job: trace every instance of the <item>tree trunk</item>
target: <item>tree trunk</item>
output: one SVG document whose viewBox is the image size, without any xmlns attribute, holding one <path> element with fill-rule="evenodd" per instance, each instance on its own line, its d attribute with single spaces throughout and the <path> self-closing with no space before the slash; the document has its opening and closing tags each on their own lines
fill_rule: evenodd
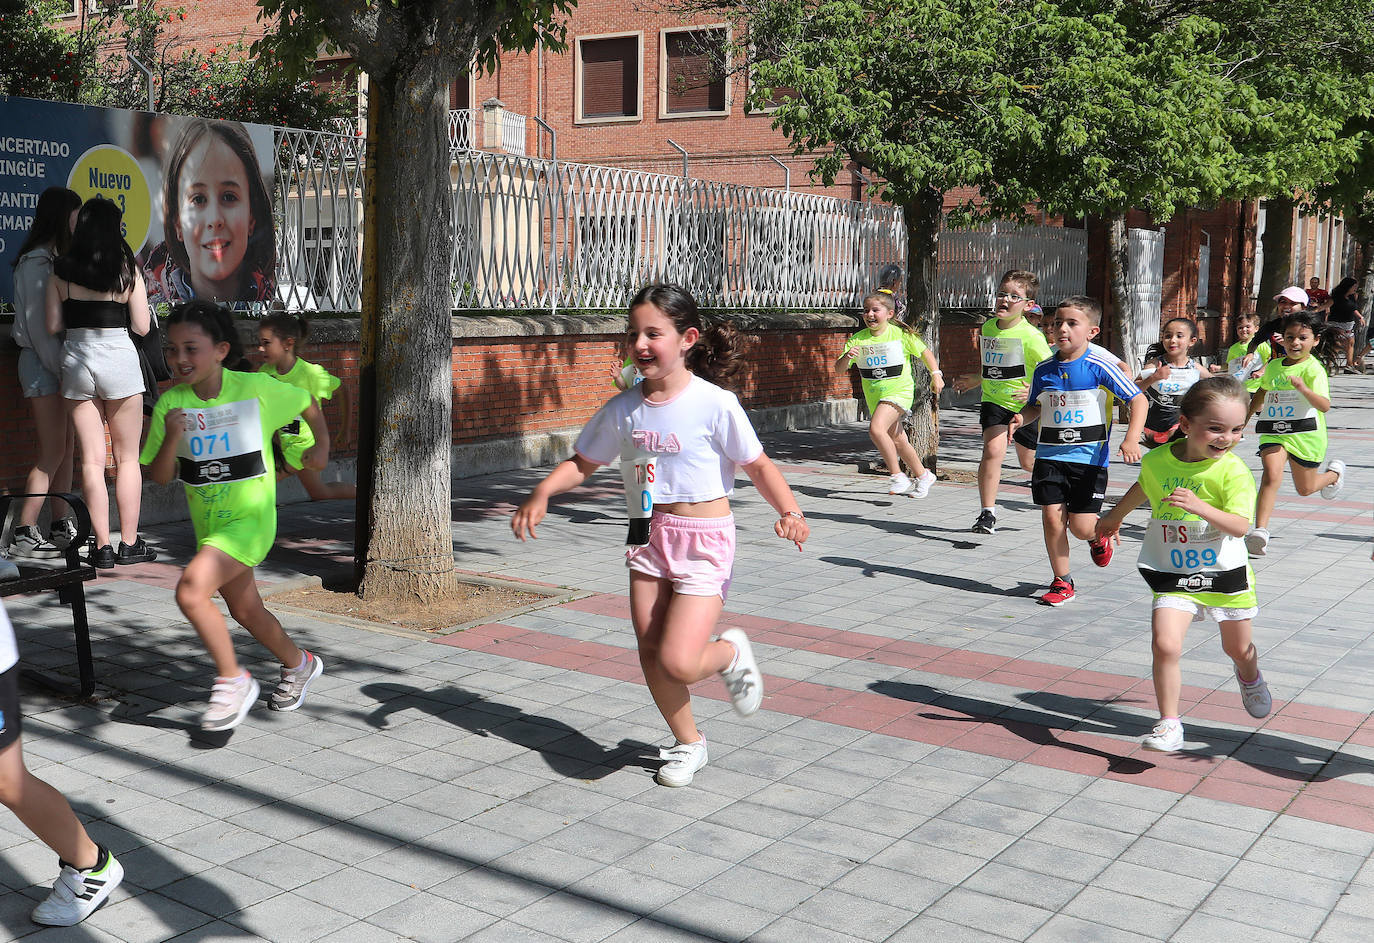
<svg viewBox="0 0 1374 943">
<path fill-rule="evenodd" d="M 932 188 L 923 188 L 914 200 L 903 204 L 903 216 L 907 234 L 907 316 L 938 361 L 939 347 L 939 320 L 937 245 L 943 208 L 943 194 Z M 916 392 L 909 436 L 916 453 L 929 470 L 936 471 L 938 462 L 939 428 L 938 398 L 930 395 L 930 376 L 922 360 L 913 363 Z"/>
<path fill-rule="evenodd" d="M 1262 324 L 1275 314 L 1273 299 L 1283 288 L 1293 284 L 1292 260 L 1293 250 L 1293 217 L 1294 201 L 1290 198 L 1272 198 L 1267 201 L 1265 231 L 1262 236 L 1263 264 L 1256 308 Z"/>
<path fill-rule="evenodd" d="M 393 69 L 369 77 L 376 87 L 376 205 L 388 208 L 377 219 L 376 404 L 370 516 L 372 526 L 359 593 L 366 597 L 411 597 L 431 602 L 456 589 L 451 526 L 452 361 L 452 302 L 449 284 L 452 249 L 446 83 L 438 55 L 398 58 Z"/>
<path fill-rule="evenodd" d="M 378 304 L 377 257 L 378 235 L 377 170 L 379 98 L 376 83 L 370 83 L 368 88 L 366 141 L 364 156 L 364 184 L 362 279 L 360 307 L 359 393 L 357 422 L 354 556 L 353 587 L 361 587 L 365 573 L 372 527 L 374 457 L 376 449 L 376 405 L 377 399 L 376 364 Z"/>
<path fill-rule="evenodd" d="M 1137 357 L 1137 340 L 1135 328 L 1134 307 L 1129 290 L 1129 233 L 1125 213 L 1110 215 L 1107 222 L 1108 246 L 1107 254 L 1109 287 L 1113 309 L 1111 322 L 1116 351 L 1126 363 L 1134 368 Z"/>
</svg>

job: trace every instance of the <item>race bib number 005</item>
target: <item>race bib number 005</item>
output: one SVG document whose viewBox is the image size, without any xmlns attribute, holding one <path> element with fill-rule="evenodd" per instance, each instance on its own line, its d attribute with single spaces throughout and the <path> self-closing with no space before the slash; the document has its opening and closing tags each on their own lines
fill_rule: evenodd
<svg viewBox="0 0 1374 943">
<path fill-rule="evenodd" d="M 900 341 L 891 341 L 884 343 L 858 346 L 854 352 L 854 360 L 864 378 L 878 380 L 899 376 L 903 373 L 906 365 L 904 351 Z"/>
</svg>

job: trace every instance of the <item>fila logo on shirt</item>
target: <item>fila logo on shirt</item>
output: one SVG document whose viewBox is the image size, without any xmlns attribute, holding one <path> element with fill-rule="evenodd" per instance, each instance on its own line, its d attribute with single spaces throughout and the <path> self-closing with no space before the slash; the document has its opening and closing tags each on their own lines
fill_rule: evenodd
<svg viewBox="0 0 1374 943">
<path fill-rule="evenodd" d="M 631 438 L 636 447 L 645 452 L 661 454 L 672 454 L 681 452 L 681 445 L 675 434 L 669 433 L 664 436 L 654 430 L 632 430 Z"/>
</svg>

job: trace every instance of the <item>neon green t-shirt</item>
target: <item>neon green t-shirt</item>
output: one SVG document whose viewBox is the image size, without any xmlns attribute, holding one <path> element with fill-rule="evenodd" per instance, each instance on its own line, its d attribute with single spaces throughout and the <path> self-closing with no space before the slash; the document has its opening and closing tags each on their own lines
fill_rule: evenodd
<svg viewBox="0 0 1374 943">
<path fill-rule="evenodd" d="M 1053 355 L 1043 333 L 1021 317 L 1008 328 L 1002 329 L 994 316 L 983 323 L 980 334 L 981 370 L 981 401 L 994 403 L 1015 413 L 1025 406 L 1024 394 L 1029 392 L 1031 375 L 1038 364 Z"/>
<path fill-rule="evenodd" d="M 276 478 L 270 439 L 276 430 L 311 404 L 308 392 L 262 375 L 224 370 L 220 395 L 203 401 L 188 384 L 180 384 L 163 393 L 154 408 L 140 462 L 147 465 L 153 461 L 165 440 L 165 416 L 170 409 L 185 409 L 188 426 L 177 447 L 178 476 L 183 480 L 198 547 L 210 545 L 252 568 L 262 562 L 274 542 L 276 522 Z"/>
<path fill-rule="evenodd" d="M 1310 462 L 1320 462 L 1325 458 L 1328 442 L 1325 414 L 1311 405 L 1303 395 L 1293 388 L 1292 377 L 1300 376 L 1314 394 L 1329 398 L 1329 382 L 1325 367 L 1316 357 L 1309 356 L 1298 364 L 1287 365 L 1283 357 L 1270 360 L 1260 381 L 1260 388 L 1265 391 L 1265 399 L 1258 413 L 1256 426 L 1261 446 L 1272 443 L 1282 445 L 1290 455 Z"/>
<path fill-rule="evenodd" d="M 1242 362 L 1247 355 L 1248 341 L 1239 341 L 1228 348 L 1226 369 L 1228 373 L 1235 376 L 1242 367 Z M 1261 373 L 1244 381 L 1246 390 L 1251 393 L 1255 392 L 1259 387 L 1263 365 L 1267 364 L 1272 355 L 1272 347 L 1266 340 L 1258 345 L 1254 353 L 1258 356 L 1261 367 Z"/>
<path fill-rule="evenodd" d="M 1186 443 L 1179 441 L 1151 451 L 1141 458 L 1139 482 L 1151 504 L 1151 516 L 1137 566 L 1156 595 L 1184 596 L 1203 606 L 1249 608 L 1257 606 L 1254 580 L 1243 538 L 1223 534 L 1198 517 L 1162 500 L 1179 487 L 1187 488 L 1212 507 L 1253 520 L 1256 491 L 1254 475 L 1233 451 L 1220 458 L 1186 463 L 1174 453 L 1183 451 Z"/>
<path fill-rule="evenodd" d="M 291 369 L 284 374 L 280 373 L 271 364 L 263 364 L 260 368 L 260 373 L 304 390 L 316 401 L 321 403 L 331 398 L 342 382 L 320 366 L 298 357 Z M 302 455 L 315 444 L 314 434 L 301 417 L 297 416 L 279 430 L 279 440 L 286 463 L 297 472 L 303 467 Z"/>
<path fill-rule="evenodd" d="M 863 390 L 870 414 L 875 410 L 878 403 L 887 400 L 909 411 L 915 395 L 912 361 L 921 357 L 928 348 L 915 333 L 907 332 L 890 322 L 878 336 L 866 328 L 849 337 L 847 347 L 855 349 L 850 361 L 860 369 Z"/>
</svg>

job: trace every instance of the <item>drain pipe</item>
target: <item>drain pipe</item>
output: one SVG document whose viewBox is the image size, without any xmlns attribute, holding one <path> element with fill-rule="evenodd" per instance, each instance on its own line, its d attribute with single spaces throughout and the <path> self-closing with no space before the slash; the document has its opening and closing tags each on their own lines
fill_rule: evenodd
<svg viewBox="0 0 1374 943">
<path fill-rule="evenodd" d="M 667 139 L 667 143 L 676 149 L 682 155 L 683 167 L 683 176 L 685 182 L 689 179 L 689 155 L 685 148 L 671 139 Z"/>
</svg>

